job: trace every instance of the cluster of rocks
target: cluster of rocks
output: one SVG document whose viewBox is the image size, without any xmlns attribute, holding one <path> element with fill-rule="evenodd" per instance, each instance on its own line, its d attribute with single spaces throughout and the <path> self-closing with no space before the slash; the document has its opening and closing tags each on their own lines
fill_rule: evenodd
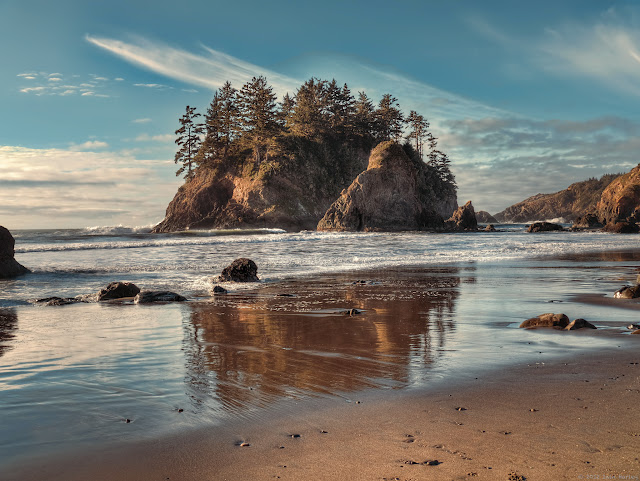
<svg viewBox="0 0 640 481">
<path fill-rule="evenodd" d="M 0 279 L 6 279 L 11 278 L 30 272 L 27 268 L 23 266 L 15 260 L 15 240 L 9 230 L 2 226 L 0 226 Z"/>
<path fill-rule="evenodd" d="M 182 302 L 187 301 L 186 297 L 171 291 L 158 291 L 142 290 L 132 282 L 111 282 L 97 293 L 82 295 L 71 298 L 65 297 L 51 297 L 32 300 L 34 304 L 49 306 L 58 306 L 84 302 L 98 302 L 118 300 L 120 301 L 131 300 L 136 304 L 144 304 L 158 302 Z M 251 259 L 239 258 L 223 270 L 221 275 L 215 278 L 214 281 L 223 282 L 258 282 L 257 271 L 257 265 Z M 227 290 L 216 284 L 212 289 L 213 294 L 226 294 Z"/>
<path fill-rule="evenodd" d="M 521 323 L 519 327 L 528 329 L 542 327 L 549 327 L 560 330 L 574 330 L 584 328 L 598 329 L 594 325 L 584 319 L 581 318 L 570 321 L 568 317 L 562 313 L 557 314 L 551 313 L 545 313 L 529 319 Z"/>
</svg>

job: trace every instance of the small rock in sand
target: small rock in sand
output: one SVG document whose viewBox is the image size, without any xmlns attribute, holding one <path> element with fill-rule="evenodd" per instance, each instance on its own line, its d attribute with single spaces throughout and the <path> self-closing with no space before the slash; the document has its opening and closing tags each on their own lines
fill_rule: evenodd
<svg viewBox="0 0 640 481">
<path fill-rule="evenodd" d="M 580 318 L 574 320 L 563 329 L 568 330 L 574 330 L 584 328 L 596 329 L 598 328 L 584 319 Z"/>
<path fill-rule="evenodd" d="M 134 284 L 129 282 L 112 282 L 97 293 L 97 301 L 126 298 L 136 296 L 140 292 L 140 288 Z"/>
<path fill-rule="evenodd" d="M 569 323 L 569 319 L 566 315 L 561 313 L 557 314 L 551 313 L 545 313 L 533 318 L 527 320 L 520 324 L 520 328 L 552 327 L 559 329 L 564 329 Z"/>
<path fill-rule="evenodd" d="M 240 258 L 235 260 L 228 266 L 224 268 L 221 274 L 218 278 L 218 282 L 258 282 L 257 272 L 258 268 L 253 260 L 245 258 Z"/>
<path fill-rule="evenodd" d="M 213 293 L 216 294 L 227 294 L 228 291 L 224 288 L 218 285 L 215 285 L 212 290 Z"/>
<path fill-rule="evenodd" d="M 134 303 L 139 304 L 158 302 L 183 302 L 187 300 L 186 298 L 176 293 L 168 291 L 143 291 L 135 296 Z"/>
<path fill-rule="evenodd" d="M 614 294 L 614 298 L 621 299 L 632 299 L 640 297 L 640 284 L 633 286 L 624 286 L 618 290 Z"/>
</svg>

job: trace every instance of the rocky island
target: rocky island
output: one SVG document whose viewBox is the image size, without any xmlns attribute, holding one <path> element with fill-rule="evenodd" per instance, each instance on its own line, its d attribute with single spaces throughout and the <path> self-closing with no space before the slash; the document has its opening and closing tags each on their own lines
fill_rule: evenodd
<svg viewBox="0 0 640 481">
<path fill-rule="evenodd" d="M 395 98 L 389 94 L 384 94 L 376 107 L 363 91 L 355 98 L 346 84 L 312 78 L 300 87 L 292 98 L 287 93 L 280 103 L 264 78 L 258 76 L 237 91 L 228 82 L 215 94 L 202 125 L 197 123 L 195 109 L 188 106 L 178 131 L 176 162 L 181 165 L 177 175 L 185 174 L 185 181 L 167 208 L 165 219 L 154 228 L 153 232 L 168 232 L 188 229 L 257 228 L 278 228 L 288 230 L 412 230 L 443 227 L 445 221 L 457 208 L 455 180 L 450 170 L 448 156 L 437 148 L 436 138 L 428 131 L 429 123 L 414 110 L 405 118 Z"/>
</svg>

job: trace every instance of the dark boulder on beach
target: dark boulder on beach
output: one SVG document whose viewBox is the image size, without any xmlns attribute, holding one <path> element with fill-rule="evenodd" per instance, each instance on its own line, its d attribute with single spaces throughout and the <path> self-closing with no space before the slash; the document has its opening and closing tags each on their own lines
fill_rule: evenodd
<svg viewBox="0 0 640 481">
<path fill-rule="evenodd" d="M 140 288 L 134 284 L 129 282 L 112 282 L 97 293 L 96 297 L 97 301 L 101 301 L 115 299 L 134 297 L 140 292 Z"/>
<path fill-rule="evenodd" d="M 640 232 L 640 228 L 635 222 L 621 221 L 620 222 L 610 223 L 606 224 L 602 231 L 605 232 L 623 234 L 631 234 Z"/>
<path fill-rule="evenodd" d="M 23 266 L 15 260 L 14 256 L 15 254 L 15 240 L 9 230 L 2 226 L 0 226 L 0 279 L 12 278 L 22 274 L 28 273 L 31 271 Z"/>
<path fill-rule="evenodd" d="M 496 232 L 496 230 L 493 224 L 490 224 L 485 227 L 484 231 L 489 232 Z"/>
<path fill-rule="evenodd" d="M 228 291 L 224 288 L 218 285 L 215 285 L 212 290 L 213 293 L 216 294 L 227 294 Z"/>
<path fill-rule="evenodd" d="M 551 313 L 546 313 L 527 320 L 520 324 L 520 328 L 552 327 L 559 329 L 563 329 L 569 325 L 569 319 L 566 315 L 561 313 L 557 314 Z"/>
<path fill-rule="evenodd" d="M 496 219 L 496 218 L 486 211 L 479 211 L 475 212 L 476 219 L 478 223 L 487 224 L 496 224 L 500 222 Z"/>
<path fill-rule="evenodd" d="M 547 222 L 536 222 L 531 224 L 527 230 L 527 232 L 532 233 L 542 232 L 557 231 L 562 231 L 565 229 L 561 225 L 553 223 Z"/>
<path fill-rule="evenodd" d="M 580 318 L 574 320 L 570 323 L 563 329 L 568 330 L 575 330 L 583 328 L 597 329 L 597 327 L 584 319 Z"/>
<path fill-rule="evenodd" d="M 257 272 L 258 268 L 253 260 L 245 258 L 240 258 L 235 260 L 228 266 L 224 268 L 217 280 L 220 282 L 258 282 Z"/>
<path fill-rule="evenodd" d="M 447 228 L 460 231 L 467 230 L 476 231 L 478 226 L 475 212 L 471 201 L 469 201 L 464 205 L 459 207 L 446 222 Z"/>
<path fill-rule="evenodd" d="M 618 290 L 614 294 L 614 298 L 621 299 L 632 299 L 640 297 L 640 284 L 633 286 L 624 286 Z"/>
<path fill-rule="evenodd" d="M 184 296 L 170 291 L 141 291 L 134 297 L 134 304 L 142 304 L 158 302 L 183 302 L 187 300 Z"/>
</svg>

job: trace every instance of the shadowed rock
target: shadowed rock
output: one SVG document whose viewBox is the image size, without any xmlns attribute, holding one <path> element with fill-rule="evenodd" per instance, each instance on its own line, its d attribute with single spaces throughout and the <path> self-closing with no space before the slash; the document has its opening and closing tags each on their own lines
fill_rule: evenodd
<svg viewBox="0 0 640 481">
<path fill-rule="evenodd" d="M 572 230 L 593 229 L 602 228 L 603 226 L 596 214 L 590 213 L 581 216 L 576 219 L 573 224 L 571 228 Z"/>
<path fill-rule="evenodd" d="M 213 287 L 212 292 L 215 294 L 226 294 L 228 291 L 224 288 L 218 285 L 217 285 Z"/>
<path fill-rule="evenodd" d="M 597 329 L 597 327 L 584 319 L 580 318 L 574 320 L 570 323 L 563 329 L 568 330 L 574 330 L 584 328 Z"/>
<path fill-rule="evenodd" d="M 134 299 L 134 303 L 139 304 L 151 303 L 158 302 L 183 302 L 188 299 L 174 292 L 168 291 L 141 291 L 136 295 Z"/>
<path fill-rule="evenodd" d="M 135 284 L 128 282 L 112 282 L 100 291 L 98 293 L 96 297 L 98 301 L 134 297 L 141 291 Z"/>
<path fill-rule="evenodd" d="M 258 282 L 257 272 L 258 268 L 254 261 L 246 258 L 240 258 L 235 260 L 228 266 L 224 268 L 221 274 L 218 278 L 218 282 Z"/>
<path fill-rule="evenodd" d="M 640 227 L 634 222 L 621 221 L 617 222 L 608 223 L 602 230 L 605 232 L 623 234 L 631 234 L 640 232 Z"/>
<path fill-rule="evenodd" d="M 27 268 L 23 266 L 14 259 L 15 252 L 14 248 L 15 244 L 15 240 L 9 231 L 4 227 L 0 225 L 0 279 L 11 278 L 30 272 Z"/>
<path fill-rule="evenodd" d="M 565 229 L 561 225 L 547 222 L 536 222 L 531 224 L 527 230 L 527 232 L 532 233 L 540 232 L 557 231 L 562 231 Z"/>
<path fill-rule="evenodd" d="M 554 328 L 563 329 L 569 325 L 569 319 L 566 315 L 561 313 L 557 314 L 551 313 L 545 313 L 533 318 L 527 320 L 520 324 L 520 328 L 552 327 Z"/>
<path fill-rule="evenodd" d="M 487 232 L 495 232 L 496 230 L 493 224 L 490 224 L 486 226 L 484 230 Z"/>
</svg>

